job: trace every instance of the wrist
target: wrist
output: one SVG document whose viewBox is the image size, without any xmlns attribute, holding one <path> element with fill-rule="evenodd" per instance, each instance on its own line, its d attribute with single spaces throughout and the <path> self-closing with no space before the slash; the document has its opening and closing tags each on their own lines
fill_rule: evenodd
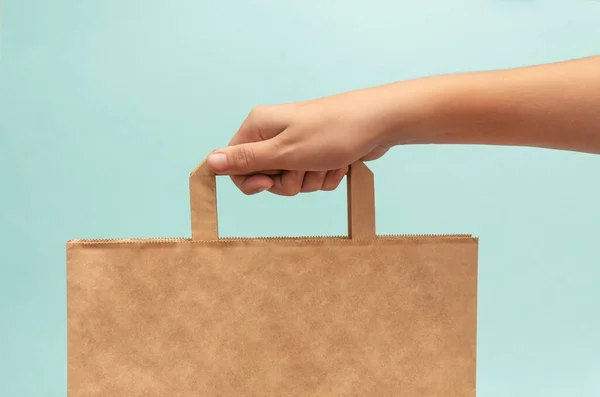
<svg viewBox="0 0 600 397">
<path fill-rule="evenodd" d="M 432 143 L 438 139 L 435 135 L 440 133 L 432 128 L 435 124 L 436 110 L 439 106 L 441 92 L 436 87 L 435 82 L 431 82 L 427 79 L 419 79 L 399 82 L 376 88 L 379 92 L 377 100 L 382 109 L 376 115 L 377 119 L 372 122 L 380 127 L 376 131 L 378 144 L 388 147 L 399 145 Z"/>
<path fill-rule="evenodd" d="M 395 83 L 386 87 L 387 92 L 383 95 L 388 117 L 384 117 L 384 121 L 380 138 L 387 146 L 414 144 L 430 144 L 459 143 L 466 138 L 463 136 L 465 132 L 461 127 L 474 111 L 470 107 L 474 102 L 478 102 L 477 88 L 479 83 L 473 81 L 473 75 L 467 74 L 456 74 L 423 78 Z M 474 105 L 481 106 L 481 102 Z"/>
</svg>

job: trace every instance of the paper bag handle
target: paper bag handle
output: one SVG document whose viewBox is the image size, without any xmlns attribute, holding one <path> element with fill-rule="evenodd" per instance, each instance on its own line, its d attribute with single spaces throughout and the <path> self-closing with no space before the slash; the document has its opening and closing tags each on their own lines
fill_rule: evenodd
<svg viewBox="0 0 600 397">
<path fill-rule="evenodd" d="M 376 234 L 375 226 L 374 178 L 372 172 L 361 160 L 351 165 L 347 177 L 348 234 L 350 239 L 361 240 L 369 240 L 374 239 Z M 219 240 L 218 227 L 216 185 L 216 176 L 209 168 L 205 159 L 190 175 L 189 181 L 190 185 L 190 195 L 192 240 Z"/>
</svg>

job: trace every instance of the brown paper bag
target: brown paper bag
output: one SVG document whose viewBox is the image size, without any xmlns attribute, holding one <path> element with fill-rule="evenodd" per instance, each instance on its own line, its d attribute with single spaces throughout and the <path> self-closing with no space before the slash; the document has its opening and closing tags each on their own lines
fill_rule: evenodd
<svg viewBox="0 0 600 397">
<path fill-rule="evenodd" d="M 373 175 L 362 162 L 352 165 L 348 180 L 349 237 L 219 239 L 217 229 L 215 177 L 203 163 L 190 175 L 192 238 L 111 240 L 77 240 L 67 243 L 68 347 L 68 391 L 70 397 L 188 397 L 247 396 L 276 397 L 408 396 L 473 397 L 475 393 L 476 354 L 477 239 L 468 235 L 394 236 L 375 236 Z"/>
</svg>

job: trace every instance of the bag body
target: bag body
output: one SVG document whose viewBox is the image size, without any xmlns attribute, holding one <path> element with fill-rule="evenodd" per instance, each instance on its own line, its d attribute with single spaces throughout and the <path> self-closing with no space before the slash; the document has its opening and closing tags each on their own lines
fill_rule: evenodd
<svg viewBox="0 0 600 397">
<path fill-rule="evenodd" d="M 162 396 L 285 396 L 296 397 L 337 396 L 475 396 L 477 299 L 477 239 L 467 235 L 421 236 L 375 236 L 372 174 L 362 162 L 352 165 L 348 181 L 349 235 L 345 237 L 226 239 L 217 237 L 215 179 L 203 162 L 190 176 L 192 227 L 192 239 L 71 240 L 67 245 L 68 385 L 69 397 Z"/>
</svg>

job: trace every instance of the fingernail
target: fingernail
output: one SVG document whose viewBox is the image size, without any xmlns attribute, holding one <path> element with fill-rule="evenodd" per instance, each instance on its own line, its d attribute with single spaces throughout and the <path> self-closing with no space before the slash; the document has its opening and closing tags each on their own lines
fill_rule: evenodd
<svg viewBox="0 0 600 397">
<path fill-rule="evenodd" d="M 210 155 L 208 159 L 208 163 L 213 172 L 220 173 L 227 172 L 228 168 L 227 156 L 222 153 L 215 153 Z"/>
</svg>

